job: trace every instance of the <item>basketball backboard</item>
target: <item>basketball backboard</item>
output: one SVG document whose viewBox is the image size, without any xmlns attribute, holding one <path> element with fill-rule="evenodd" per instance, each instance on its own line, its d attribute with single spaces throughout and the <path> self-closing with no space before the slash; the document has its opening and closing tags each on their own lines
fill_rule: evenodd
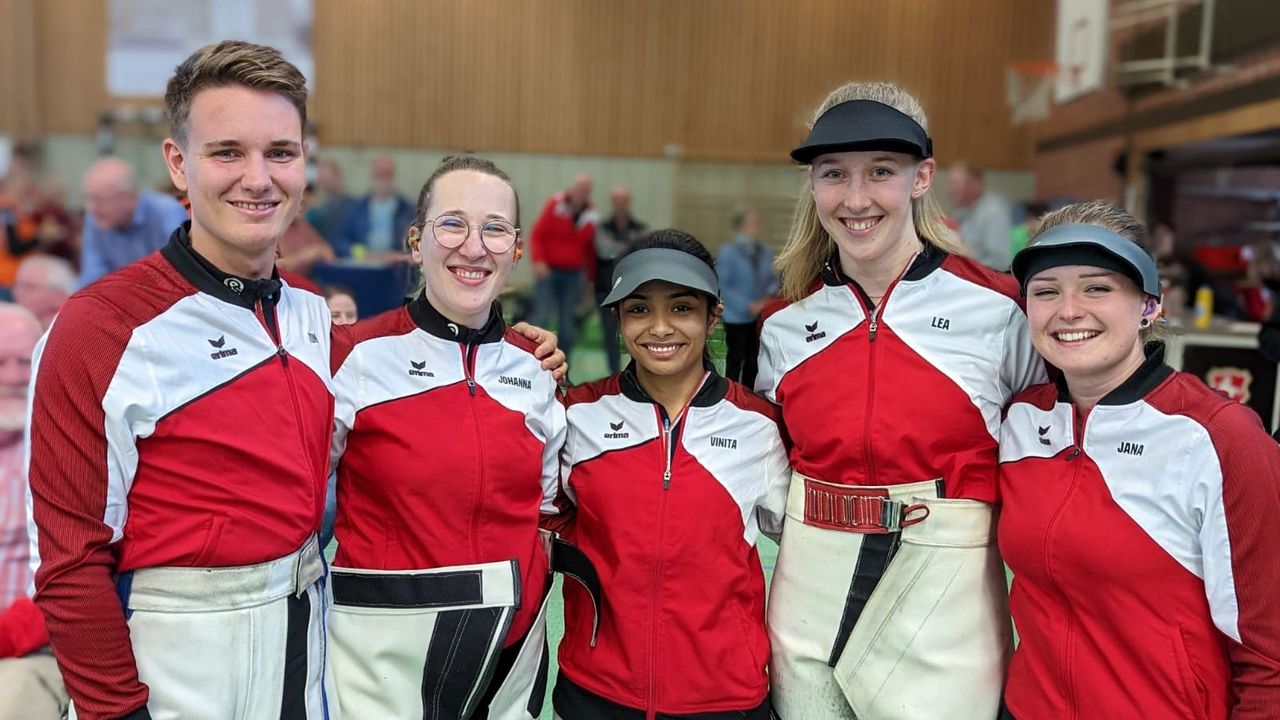
<svg viewBox="0 0 1280 720">
<path fill-rule="evenodd" d="M 1060 71 L 1054 86 L 1054 101 L 1059 105 L 1103 88 L 1108 54 L 1107 25 L 1109 10 L 1108 0 L 1058 0 L 1057 13 L 1055 59 Z"/>
</svg>

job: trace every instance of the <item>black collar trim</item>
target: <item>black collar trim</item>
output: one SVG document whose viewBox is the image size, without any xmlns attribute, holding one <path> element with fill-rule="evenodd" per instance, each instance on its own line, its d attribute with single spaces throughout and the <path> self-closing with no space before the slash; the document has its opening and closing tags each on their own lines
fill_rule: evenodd
<svg viewBox="0 0 1280 720">
<path fill-rule="evenodd" d="M 931 243 L 923 240 L 923 251 L 917 254 L 901 279 L 905 281 L 917 281 L 925 278 L 941 266 L 949 254 Z M 829 286 L 852 285 L 865 297 L 865 293 L 855 281 L 847 276 L 842 270 L 839 263 L 838 253 L 834 253 L 824 266 L 822 273 L 823 283 Z"/>
<path fill-rule="evenodd" d="M 1153 391 L 1173 373 L 1173 369 L 1164 363 L 1164 344 L 1156 341 L 1147 343 L 1143 349 L 1146 358 L 1137 370 L 1122 383 L 1099 400 L 1097 405 L 1107 405 L 1118 406 L 1130 404 L 1142 399 Z M 1059 401 L 1070 403 L 1070 395 L 1064 376 L 1059 373 L 1055 379 Z"/>
<path fill-rule="evenodd" d="M 723 400 L 728 392 L 728 380 L 718 374 L 714 366 L 704 361 L 704 368 L 710 375 L 689 403 L 689 407 L 711 407 Z M 624 396 L 633 401 L 641 403 L 658 404 L 644 389 L 639 382 L 636 372 L 636 364 L 633 359 L 622 372 L 620 378 L 620 387 Z"/>
<path fill-rule="evenodd" d="M 469 345 L 496 342 L 503 338 L 506 328 L 498 303 L 494 302 L 490 311 L 490 315 L 483 328 L 475 329 L 454 322 L 443 315 L 430 304 L 423 292 L 410 301 L 407 308 L 412 319 L 419 328 L 431 335 L 443 339 Z"/>
<path fill-rule="evenodd" d="M 281 286 L 278 272 L 273 266 L 272 277 L 264 279 L 249 279 L 225 273 L 195 251 L 190 240 L 190 221 L 186 221 L 174 231 L 169 241 L 160 251 L 163 257 L 186 279 L 200 291 L 228 303 L 253 310 L 260 298 L 272 303 L 278 299 Z"/>
</svg>

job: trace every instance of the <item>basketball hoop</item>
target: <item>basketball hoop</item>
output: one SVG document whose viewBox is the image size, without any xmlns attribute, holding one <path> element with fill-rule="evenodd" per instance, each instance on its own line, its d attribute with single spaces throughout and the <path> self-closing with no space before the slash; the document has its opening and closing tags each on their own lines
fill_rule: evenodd
<svg viewBox="0 0 1280 720">
<path fill-rule="evenodd" d="M 1050 60 L 1020 60 L 1006 66 L 1006 99 L 1010 112 L 1010 122 L 1015 125 L 1036 122 L 1046 119 L 1049 115 L 1055 82 L 1058 75 L 1058 64 Z"/>
</svg>

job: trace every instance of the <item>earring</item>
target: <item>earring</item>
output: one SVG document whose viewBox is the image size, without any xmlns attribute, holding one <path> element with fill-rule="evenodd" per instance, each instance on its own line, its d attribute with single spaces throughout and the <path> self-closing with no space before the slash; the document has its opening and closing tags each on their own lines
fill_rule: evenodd
<svg viewBox="0 0 1280 720">
<path fill-rule="evenodd" d="M 1144 317 L 1140 321 L 1139 326 L 1140 324 L 1140 329 L 1146 330 L 1151 326 L 1152 322 L 1149 318 Z"/>
</svg>

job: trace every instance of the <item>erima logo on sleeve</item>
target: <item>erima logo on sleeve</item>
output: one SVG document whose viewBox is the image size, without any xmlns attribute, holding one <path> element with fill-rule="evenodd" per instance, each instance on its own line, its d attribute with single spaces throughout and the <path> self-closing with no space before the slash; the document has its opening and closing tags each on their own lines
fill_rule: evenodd
<svg viewBox="0 0 1280 720">
<path fill-rule="evenodd" d="M 1037 426 L 1039 436 L 1039 440 L 1040 444 L 1045 445 L 1051 445 L 1050 440 L 1045 436 L 1049 432 L 1050 428 L 1049 426 Z"/>
<path fill-rule="evenodd" d="M 426 361 L 417 362 L 411 360 L 408 372 L 409 376 L 428 377 L 435 377 L 434 374 L 430 371 L 425 370 L 426 365 Z"/>
<path fill-rule="evenodd" d="M 819 324 L 817 320 L 810 324 L 805 324 L 804 326 L 809 335 L 805 337 L 806 342 L 810 343 L 826 337 L 825 331 L 819 332 L 817 330 Z"/>
<path fill-rule="evenodd" d="M 239 354 L 235 347 L 223 349 L 226 343 L 225 334 L 216 339 L 208 339 L 209 344 L 217 350 L 209 355 L 214 361 Z"/>
<path fill-rule="evenodd" d="M 604 439 L 629 439 L 629 432 L 620 432 L 624 426 L 624 422 L 619 421 L 609 423 L 612 432 L 607 432 L 603 434 Z"/>
</svg>

